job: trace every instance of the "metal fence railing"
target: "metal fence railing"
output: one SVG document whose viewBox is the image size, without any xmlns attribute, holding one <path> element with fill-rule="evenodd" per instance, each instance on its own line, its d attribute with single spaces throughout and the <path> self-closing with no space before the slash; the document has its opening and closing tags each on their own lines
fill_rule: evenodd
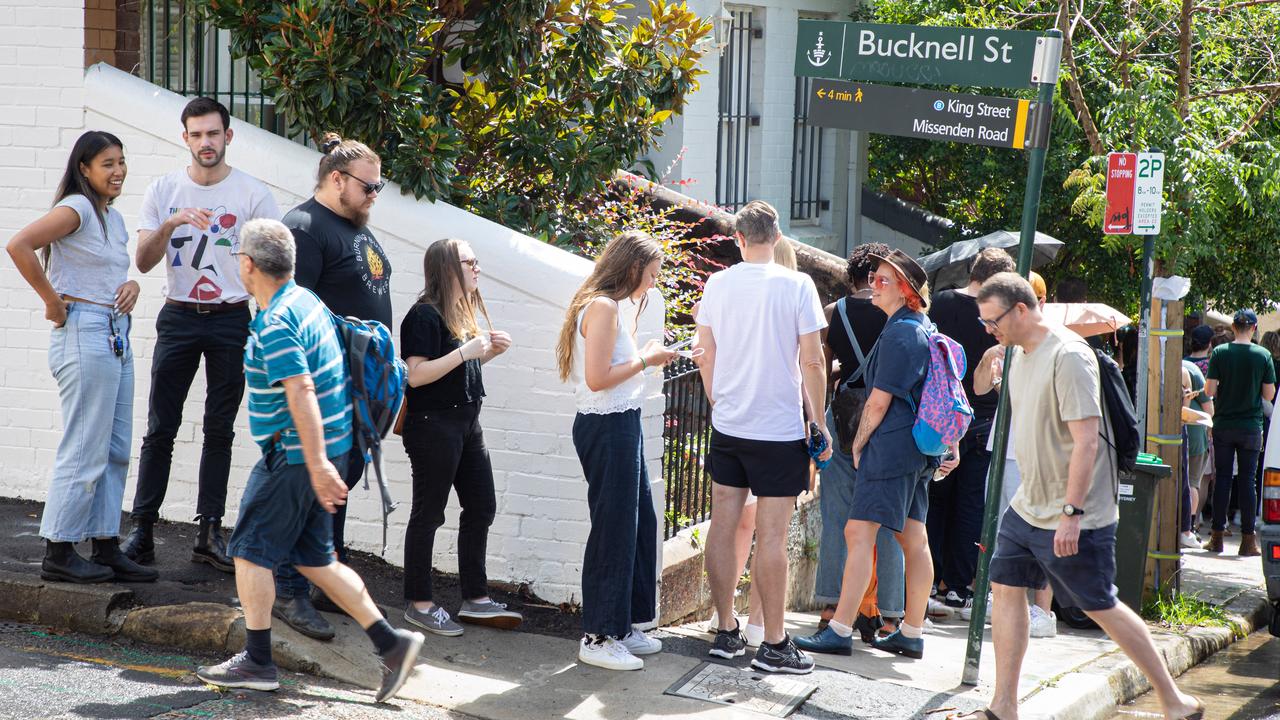
<svg viewBox="0 0 1280 720">
<path fill-rule="evenodd" d="M 751 137 L 751 128 L 759 125 L 760 117 L 750 112 L 752 66 L 754 41 L 762 37 L 760 28 L 752 28 L 752 11 L 735 9 L 727 45 L 720 56 L 720 66 L 717 135 L 716 205 L 728 212 L 735 212 L 748 202 Z"/>
<path fill-rule="evenodd" d="M 710 408 L 697 367 L 689 360 L 682 360 L 668 366 L 664 373 L 665 407 L 663 437 L 663 476 L 666 484 L 664 538 L 670 538 L 682 529 L 709 519 L 711 506 L 711 486 L 704 459 L 709 446 L 711 428 Z"/>
<path fill-rule="evenodd" d="M 817 221 L 822 211 L 828 209 L 829 203 L 821 198 L 823 172 L 824 128 L 808 124 L 808 97 L 812 82 L 809 77 L 797 77 L 795 85 L 795 109 L 793 139 L 791 219 Z"/>
<path fill-rule="evenodd" d="M 272 100 L 262 93 L 260 79 L 245 59 L 233 59 L 229 52 L 229 32 L 200 21 L 190 0 L 143 0 L 139 76 L 152 83 L 187 97 L 207 96 L 221 101 L 236 118 L 300 142 L 307 140 L 299 133 L 289 134 L 287 118 L 278 113 Z"/>
</svg>

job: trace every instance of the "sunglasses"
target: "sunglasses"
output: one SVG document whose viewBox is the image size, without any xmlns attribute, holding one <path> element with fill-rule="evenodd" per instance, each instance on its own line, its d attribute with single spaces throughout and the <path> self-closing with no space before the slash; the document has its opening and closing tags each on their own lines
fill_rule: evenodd
<svg viewBox="0 0 1280 720">
<path fill-rule="evenodd" d="M 990 320 L 979 318 L 980 322 L 987 328 L 993 330 L 998 329 L 998 325 L 1016 306 L 1016 305 L 1005 310 L 1003 313 L 993 320 Z"/>
<path fill-rule="evenodd" d="M 894 283 L 893 279 L 880 276 L 873 272 L 868 274 L 867 279 L 868 284 L 872 287 L 878 286 L 883 288 L 888 287 Z"/>
<path fill-rule="evenodd" d="M 360 178 L 355 176 L 344 170 L 339 170 L 340 173 L 349 177 L 361 184 L 366 195 L 372 195 L 380 192 L 385 188 L 386 184 L 385 180 L 376 183 L 372 183 L 365 181 Z"/>
<path fill-rule="evenodd" d="M 478 258 L 472 258 L 470 259 L 461 260 L 460 263 L 465 266 L 472 270 L 475 270 L 479 268 L 479 262 Z"/>
</svg>

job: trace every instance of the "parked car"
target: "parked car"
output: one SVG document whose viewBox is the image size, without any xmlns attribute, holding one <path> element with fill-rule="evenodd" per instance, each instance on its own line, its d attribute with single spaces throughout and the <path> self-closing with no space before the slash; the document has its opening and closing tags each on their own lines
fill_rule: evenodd
<svg viewBox="0 0 1280 720">
<path fill-rule="evenodd" d="M 1272 603 L 1272 618 L 1269 632 L 1280 638 L 1280 421 L 1273 420 L 1266 442 L 1263 459 L 1264 467 L 1261 504 L 1262 509 L 1257 528 L 1259 545 L 1262 551 L 1262 562 L 1268 596 Z"/>
</svg>

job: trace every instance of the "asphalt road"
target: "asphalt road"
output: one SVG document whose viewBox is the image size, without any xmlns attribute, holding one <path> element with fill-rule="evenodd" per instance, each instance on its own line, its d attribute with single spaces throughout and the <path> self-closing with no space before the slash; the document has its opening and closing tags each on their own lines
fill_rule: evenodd
<svg viewBox="0 0 1280 720">
<path fill-rule="evenodd" d="M 264 718 L 335 718 L 355 720 L 392 717 L 408 720 L 474 720 L 468 716 L 398 699 L 391 705 L 374 705 L 371 692 L 294 673 L 282 673 L 280 690 L 272 693 L 248 691 L 218 692 L 198 681 L 193 674 L 195 667 L 223 659 L 206 656 L 173 654 L 162 649 L 71 634 L 54 634 L 37 627 L 0 622 L 0 719 L 58 718 L 121 720 L 138 718 L 235 719 Z"/>
</svg>

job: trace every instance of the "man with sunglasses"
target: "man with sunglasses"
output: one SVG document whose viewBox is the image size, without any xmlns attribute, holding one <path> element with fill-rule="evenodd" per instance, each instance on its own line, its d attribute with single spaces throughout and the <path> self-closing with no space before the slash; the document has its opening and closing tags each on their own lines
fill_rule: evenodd
<svg viewBox="0 0 1280 720">
<path fill-rule="evenodd" d="M 191 100 L 181 112 L 182 136 L 191 154 L 191 164 L 154 180 L 147 190 L 140 209 L 136 265 L 144 273 L 163 262 L 166 278 L 165 302 L 156 319 L 156 342 L 152 357 L 147 431 L 141 446 L 137 485 L 131 515 L 134 526 L 121 548 L 127 556 L 144 565 L 155 561 L 153 532 L 169 483 L 174 442 L 182 420 L 184 403 L 203 357 L 207 387 L 201 428 L 203 435 L 195 512 L 200 525 L 190 560 L 206 563 L 223 572 L 234 572 L 221 529 L 231 463 L 234 427 L 245 385 L 241 356 L 250 328 L 249 296 L 238 275 L 232 253 L 239 245 L 239 234 L 245 223 L 255 218 L 278 219 L 281 214 L 267 185 L 226 163 L 225 154 L 234 136 L 227 108 L 215 99 L 201 97 Z"/>
<path fill-rule="evenodd" d="M 370 211 L 385 183 L 380 177 L 381 160 L 367 145 L 329 133 L 324 140 L 314 196 L 288 212 L 282 220 L 294 237 L 296 248 L 295 283 L 314 292 L 332 312 L 340 316 L 376 321 L 392 328 L 392 307 L 390 291 L 391 263 L 367 224 Z M 277 591 L 273 614 L 303 634 L 323 641 L 334 638 L 333 626 L 315 610 L 341 611 L 318 590 L 313 600 L 310 585 L 290 564 L 277 568 Z M 340 505 L 333 516 L 333 543 L 341 563 L 347 561 L 344 533 L 346 506 Z M 357 448 L 352 447 L 343 476 L 348 488 L 353 488 L 365 472 L 365 463 Z"/>
</svg>

